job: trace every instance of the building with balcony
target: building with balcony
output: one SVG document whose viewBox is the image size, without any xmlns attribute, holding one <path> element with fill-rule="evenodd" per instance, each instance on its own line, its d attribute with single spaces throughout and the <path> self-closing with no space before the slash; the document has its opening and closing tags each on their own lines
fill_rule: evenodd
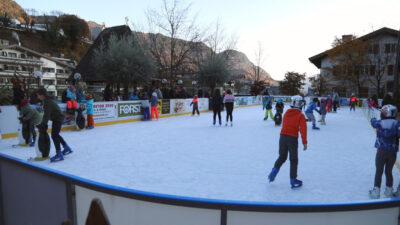
<svg viewBox="0 0 400 225">
<path fill-rule="evenodd" d="M 68 87 L 68 83 L 67 79 L 77 64 L 73 60 L 52 57 L 46 54 L 43 54 L 17 44 L 9 45 L 7 40 L 0 40 L 0 86 L 12 86 L 11 77 L 16 76 L 25 83 L 27 90 L 36 89 L 38 85 L 43 86 L 49 91 L 49 93 L 55 96 L 61 96 L 62 91 Z M 33 75 L 39 71 L 40 71 L 41 77 L 37 78 Z"/>
<path fill-rule="evenodd" d="M 336 47 L 325 51 L 309 58 L 310 62 L 320 69 L 320 75 L 326 83 L 324 85 L 328 91 L 334 90 L 338 92 L 340 96 L 349 96 L 354 93 L 361 97 L 369 97 L 373 95 L 377 95 L 382 96 L 388 93 L 393 93 L 394 82 L 394 69 L 396 58 L 396 48 L 399 32 L 395 30 L 385 27 L 355 39 L 345 40 L 350 38 L 350 35 L 343 35 L 341 41 L 346 44 L 355 41 L 361 41 L 364 47 L 364 52 L 365 56 L 362 61 L 358 62 L 354 61 L 351 65 L 346 65 L 346 68 L 340 67 L 340 62 L 336 61 L 331 57 L 329 57 L 330 52 L 334 51 Z M 356 57 L 361 54 L 357 52 L 346 53 Z M 344 73 L 348 74 L 344 77 L 351 78 L 344 80 L 342 78 Z"/>
</svg>

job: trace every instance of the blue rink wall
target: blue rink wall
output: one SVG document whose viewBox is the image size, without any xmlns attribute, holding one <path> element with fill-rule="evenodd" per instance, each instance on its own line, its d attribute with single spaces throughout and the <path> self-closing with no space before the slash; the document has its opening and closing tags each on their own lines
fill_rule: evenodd
<svg viewBox="0 0 400 225">
<path fill-rule="evenodd" d="M 196 224 L 223 225 L 237 225 L 241 224 L 266 225 L 284 225 L 288 224 L 305 225 L 313 224 L 328 225 L 352 225 L 356 224 L 367 225 L 398 225 L 400 199 L 381 200 L 350 203 L 320 204 L 261 202 L 247 202 L 192 198 L 160 194 L 140 191 L 102 184 L 46 168 L 4 155 L 0 153 L 0 224 L 9 225 L 29 224 L 36 225 L 50 225 L 59 224 L 68 218 L 73 224 L 84 225 L 86 220 L 92 200 L 99 199 L 111 224 L 124 225 L 138 224 L 142 225 L 163 225 L 168 224 L 179 225 Z"/>
<path fill-rule="evenodd" d="M 26 224 L 39 225 L 54 225 L 68 219 L 75 225 L 84 225 L 87 217 L 92 200 L 99 199 L 111 224 L 116 225 L 130 225 L 134 224 L 145 225 L 163 225 L 167 224 L 176 225 L 198 224 L 239 225 L 251 224 L 258 225 L 285 225 L 289 224 L 304 225 L 314 224 L 329 225 L 352 225 L 356 224 L 365 225 L 397 225 L 400 211 L 400 198 L 349 203 L 320 204 L 296 203 L 258 202 L 233 201 L 193 198 L 152 193 L 113 186 L 95 182 L 44 167 L 5 155 L 0 153 L 0 225 L 22 225 Z M 380 112 L 376 109 L 362 108 L 368 118 L 378 116 Z"/>
</svg>

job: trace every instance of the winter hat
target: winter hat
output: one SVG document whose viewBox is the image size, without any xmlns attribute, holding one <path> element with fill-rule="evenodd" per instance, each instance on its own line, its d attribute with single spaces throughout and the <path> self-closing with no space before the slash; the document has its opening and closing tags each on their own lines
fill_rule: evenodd
<svg viewBox="0 0 400 225">
<path fill-rule="evenodd" d="M 157 93 L 155 91 L 154 93 L 153 91 L 152 96 L 157 97 Z"/>
<path fill-rule="evenodd" d="M 69 89 L 71 92 L 75 92 L 76 90 L 74 86 L 72 84 L 71 86 L 70 84 Z"/>
<path fill-rule="evenodd" d="M 28 104 L 29 102 L 29 100 L 27 99 L 22 99 L 20 103 L 21 108 L 22 107 Z"/>
<path fill-rule="evenodd" d="M 326 101 L 326 99 L 325 98 L 321 98 L 321 101 L 322 103 Z"/>
<path fill-rule="evenodd" d="M 196 95 L 194 95 L 194 98 L 197 99 L 199 97 Z"/>
<path fill-rule="evenodd" d="M 86 101 L 87 100 L 93 99 L 93 96 L 89 93 L 87 93 L 86 97 Z"/>
</svg>

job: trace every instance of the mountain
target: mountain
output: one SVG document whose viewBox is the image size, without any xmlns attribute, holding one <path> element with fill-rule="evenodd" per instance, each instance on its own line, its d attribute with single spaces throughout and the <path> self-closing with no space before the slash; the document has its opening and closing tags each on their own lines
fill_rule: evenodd
<svg viewBox="0 0 400 225">
<path fill-rule="evenodd" d="M 91 37 L 90 38 L 91 40 L 95 40 L 99 35 L 102 31 L 102 25 L 99 24 L 93 21 L 87 21 L 87 22 L 89 29 Z"/>
<path fill-rule="evenodd" d="M 256 67 L 248 58 L 245 54 L 239 51 L 233 50 L 227 50 L 219 54 L 224 55 L 227 60 L 227 63 L 231 69 L 231 73 L 233 77 L 235 77 L 239 78 L 244 76 L 246 78 L 250 78 L 254 72 L 254 68 Z M 269 83 L 270 86 L 278 86 L 278 82 L 273 79 L 272 78 L 268 72 L 267 72 L 262 68 L 260 68 L 260 79 L 265 81 L 265 82 Z"/>
<path fill-rule="evenodd" d="M 25 12 L 24 10 L 19 4 L 12 0 L 0 0 L 0 15 L 3 15 L 7 14 L 7 16 L 13 19 L 17 19 L 21 22 L 24 23 L 23 14 L 24 16 Z"/>
</svg>

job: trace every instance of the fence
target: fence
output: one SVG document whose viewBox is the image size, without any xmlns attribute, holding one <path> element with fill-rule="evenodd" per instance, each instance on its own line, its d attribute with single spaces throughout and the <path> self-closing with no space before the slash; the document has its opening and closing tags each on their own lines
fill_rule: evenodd
<svg viewBox="0 0 400 225">
<path fill-rule="evenodd" d="M 285 225 L 289 224 L 304 225 L 308 224 L 331 225 L 351 225 L 355 224 L 370 225 L 398 225 L 400 202 L 399 198 L 349 203 L 290 203 L 234 201 L 196 198 L 168 195 L 124 188 L 95 182 L 44 167 L 37 164 L 14 158 L 0 153 L 0 225 L 18 225 L 22 224 L 41 225 L 51 225 L 60 224 L 68 218 L 73 225 L 85 225 L 91 202 L 95 199 L 101 202 L 109 222 L 114 225 L 163 225 L 167 224 L 180 225 L 192 224 L 197 225 L 241 225 L 245 224 L 262 225 Z"/>
</svg>

